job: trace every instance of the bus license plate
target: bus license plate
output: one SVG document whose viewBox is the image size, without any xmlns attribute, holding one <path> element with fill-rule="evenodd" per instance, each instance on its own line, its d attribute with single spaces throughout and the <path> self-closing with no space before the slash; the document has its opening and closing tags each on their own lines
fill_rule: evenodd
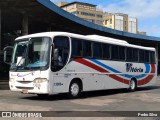
<svg viewBox="0 0 160 120">
<path fill-rule="evenodd" d="M 23 92 L 21 93 L 27 94 L 28 92 L 29 91 L 25 89 L 21 91 Z"/>
</svg>

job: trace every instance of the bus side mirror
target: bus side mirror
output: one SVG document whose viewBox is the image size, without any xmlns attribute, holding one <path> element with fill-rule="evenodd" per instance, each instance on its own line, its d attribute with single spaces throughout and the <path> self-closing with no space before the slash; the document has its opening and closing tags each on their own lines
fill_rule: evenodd
<svg viewBox="0 0 160 120">
<path fill-rule="evenodd" d="M 13 49 L 13 47 L 12 46 L 9 46 L 5 47 L 3 51 L 4 53 L 4 61 L 5 63 L 10 65 L 11 63 L 11 56 Z"/>
</svg>

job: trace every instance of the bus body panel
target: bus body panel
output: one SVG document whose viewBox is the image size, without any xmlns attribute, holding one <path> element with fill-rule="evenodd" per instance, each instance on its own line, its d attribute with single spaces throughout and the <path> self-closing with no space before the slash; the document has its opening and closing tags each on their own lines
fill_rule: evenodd
<svg viewBox="0 0 160 120">
<path fill-rule="evenodd" d="M 85 59 L 81 58 L 80 59 L 71 61 L 67 66 L 67 67 L 59 72 L 56 73 L 58 74 L 53 75 L 54 83 L 54 90 L 52 91 L 59 93 L 64 92 L 68 92 L 70 82 L 75 78 L 78 78 L 82 80 L 83 87 L 83 91 L 101 90 L 106 89 L 126 88 L 129 88 L 130 80 L 134 78 L 136 78 L 138 87 L 142 87 L 151 85 L 155 84 L 156 80 L 156 65 L 153 65 L 141 63 L 132 63 L 131 69 L 130 67 L 127 73 L 127 68 L 126 64 L 131 64 L 130 62 L 122 62 L 105 60 Z"/>
</svg>

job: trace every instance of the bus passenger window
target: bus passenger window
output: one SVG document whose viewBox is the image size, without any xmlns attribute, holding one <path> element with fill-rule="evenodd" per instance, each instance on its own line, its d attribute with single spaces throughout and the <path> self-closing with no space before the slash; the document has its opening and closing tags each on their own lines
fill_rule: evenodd
<svg viewBox="0 0 160 120">
<path fill-rule="evenodd" d="M 94 49 L 93 53 L 93 57 L 96 58 L 102 58 L 102 48 L 101 43 L 96 43 L 95 41 L 93 48 Z"/>
<path fill-rule="evenodd" d="M 132 61 L 137 62 L 138 62 L 138 49 L 133 49 Z"/>
<path fill-rule="evenodd" d="M 145 62 L 148 63 L 149 63 L 149 51 L 146 50 L 145 53 Z"/>
<path fill-rule="evenodd" d="M 156 63 L 155 60 L 155 52 L 150 52 L 150 63 L 152 64 Z"/>
<path fill-rule="evenodd" d="M 112 49 L 112 54 L 111 55 L 113 60 L 119 60 L 119 57 L 118 46 L 113 45 L 111 49 Z"/>
<path fill-rule="evenodd" d="M 110 49 L 110 45 L 108 44 L 103 44 L 102 48 L 103 46 L 103 58 L 106 59 L 110 59 L 110 53 L 111 53 Z"/>
<path fill-rule="evenodd" d="M 127 54 L 126 53 L 127 61 L 132 61 L 133 51 L 132 53 L 132 48 L 127 48 L 126 52 Z"/>
<path fill-rule="evenodd" d="M 145 62 L 145 51 L 143 50 L 139 50 L 139 62 Z"/>
<path fill-rule="evenodd" d="M 69 54 L 69 47 L 70 49 L 69 44 L 69 38 L 64 36 L 57 36 L 53 38 L 55 39 L 53 41 L 54 45 L 54 49 L 53 49 L 55 53 L 51 52 L 53 53 L 52 58 L 53 58 L 52 61 L 52 66 L 51 64 L 52 68 L 52 71 L 55 71 L 53 72 L 61 70 L 66 64 L 68 60 Z M 54 59 L 54 58 L 57 53 L 56 59 Z"/>
<path fill-rule="evenodd" d="M 125 47 L 119 46 L 119 56 L 120 60 L 123 60 L 124 62 L 125 58 Z"/>
<path fill-rule="evenodd" d="M 86 57 L 92 57 L 92 46 L 91 42 L 87 41 L 83 41 L 83 56 Z"/>
<path fill-rule="evenodd" d="M 81 57 L 82 55 L 82 40 L 74 38 L 72 38 L 72 57 Z"/>
</svg>

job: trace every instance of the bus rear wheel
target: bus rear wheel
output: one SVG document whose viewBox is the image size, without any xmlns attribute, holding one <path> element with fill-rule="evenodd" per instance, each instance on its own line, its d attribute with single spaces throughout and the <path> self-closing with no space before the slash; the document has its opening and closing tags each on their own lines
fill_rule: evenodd
<svg viewBox="0 0 160 120">
<path fill-rule="evenodd" d="M 79 82 L 78 81 L 74 81 L 72 82 L 71 83 L 69 89 L 68 97 L 72 99 L 78 98 L 80 96 L 81 92 L 81 87 Z"/>
<path fill-rule="evenodd" d="M 133 92 L 134 91 L 136 90 L 137 86 L 136 80 L 132 79 L 130 82 L 129 91 Z"/>
</svg>

